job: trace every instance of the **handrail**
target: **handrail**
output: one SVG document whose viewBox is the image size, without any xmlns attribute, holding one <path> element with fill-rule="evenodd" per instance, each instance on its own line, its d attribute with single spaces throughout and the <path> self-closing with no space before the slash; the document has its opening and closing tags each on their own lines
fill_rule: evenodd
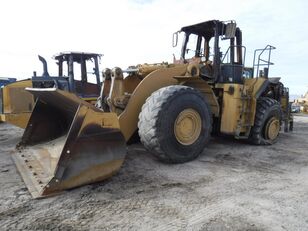
<svg viewBox="0 0 308 231">
<path fill-rule="evenodd" d="M 255 67 L 257 67 L 257 71 L 256 77 L 259 77 L 259 67 L 262 66 L 267 66 L 268 70 L 270 65 L 274 65 L 274 63 L 270 62 L 271 56 L 271 51 L 277 48 L 271 45 L 267 45 L 265 48 L 261 49 L 257 49 L 254 51 L 253 68 L 253 76 L 256 74 L 254 73 Z M 262 54 L 266 51 L 269 51 L 268 55 L 268 59 L 267 60 L 261 59 Z M 261 51 L 258 56 L 258 61 L 256 64 L 256 56 L 258 51 Z M 260 63 L 261 60 L 264 63 Z"/>
</svg>

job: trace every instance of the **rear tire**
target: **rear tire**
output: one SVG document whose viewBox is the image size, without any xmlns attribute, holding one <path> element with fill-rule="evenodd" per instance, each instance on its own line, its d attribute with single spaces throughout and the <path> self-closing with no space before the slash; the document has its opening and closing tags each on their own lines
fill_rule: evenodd
<svg viewBox="0 0 308 231">
<path fill-rule="evenodd" d="M 280 105 L 277 101 L 271 98 L 263 97 L 258 100 L 255 118 L 255 122 L 250 134 L 250 142 L 257 145 L 268 145 L 272 144 L 276 142 L 279 134 L 281 123 L 282 113 Z"/>
<path fill-rule="evenodd" d="M 212 123 L 210 108 L 202 94 L 198 91 L 190 87 L 174 85 L 162 88 L 154 92 L 146 101 L 139 116 L 138 126 L 140 139 L 144 146 L 160 160 L 164 162 L 173 163 L 181 163 L 195 159 L 203 150 L 210 138 L 211 127 Z"/>
</svg>

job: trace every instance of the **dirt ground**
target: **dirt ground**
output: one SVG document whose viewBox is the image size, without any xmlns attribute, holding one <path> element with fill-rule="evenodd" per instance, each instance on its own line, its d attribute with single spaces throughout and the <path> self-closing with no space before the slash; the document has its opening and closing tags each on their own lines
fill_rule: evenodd
<svg viewBox="0 0 308 231">
<path fill-rule="evenodd" d="M 57 196 L 38 200 L 32 199 L 18 173 L 11 159 L 10 154 L 14 149 L 22 134 L 22 130 L 6 124 L 0 124 L 0 230 L 162 230 L 308 230 L 308 116 L 300 115 L 295 117 L 295 127 L 293 133 L 281 133 L 278 143 L 271 146 L 254 146 L 227 138 L 218 137 L 213 138 L 204 152 L 195 160 L 189 163 L 174 165 L 163 164 L 157 161 L 139 144 L 128 147 L 128 154 L 124 165 L 118 174 L 107 181 L 74 189 Z"/>
</svg>

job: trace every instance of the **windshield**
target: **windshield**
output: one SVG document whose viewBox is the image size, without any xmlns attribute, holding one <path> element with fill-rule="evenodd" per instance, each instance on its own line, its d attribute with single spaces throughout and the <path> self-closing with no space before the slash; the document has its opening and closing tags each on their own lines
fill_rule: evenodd
<svg viewBox="0 0 308 231">
<path fill-rule="evenodd" d="M 201 61 L 205 61 L 209 60 L 210 56 L 210 45 L 212 45 L 212 41 L 206 41 L 204 37 L 200 35 L 194 34 L 185 34 L 183 41 L 184 41 L 183 44 L 181 52 L 181 57 L 186 60 L 188 60 L 196 58 L 201 58 Z"/>
<path fill-rule="evenodd" d="M 187 38 L 185 42 L 186 42 L 186 45 L 185 50 L 183 56 L 184 54 L 185 59 L 190 59 L 194 57 L 203 57 L 205 53 L 205 51 L 204 47 L 205 41 L 203 37 L 195 34 L 190 34 Z"/>
</svg>

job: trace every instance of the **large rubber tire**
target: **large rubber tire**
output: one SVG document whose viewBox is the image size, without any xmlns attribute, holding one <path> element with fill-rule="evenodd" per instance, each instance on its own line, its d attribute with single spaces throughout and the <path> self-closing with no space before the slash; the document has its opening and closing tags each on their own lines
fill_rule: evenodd
<svg viewBox="0 0 308 231">
<path fill-rule="evenodd" d="M 251 143 L 258 145 L 268 145 L 272 144 L 276 142 L 278 137 L 281 124 L 282 117 L 282 113 L 280 105 L 277 101 L 271 98 L 265 97 L 261 97 L 263 98 L 258 99 L 254 126 L 252 127 L 249 139 Z M 270 124 L 275 122 L 276 121 L 278 126 L 277 136 L 276 136 L 275 128 L 274 131 L 272 137 L 269 134 L 269 130 Z M 279 121 L 279 125 L 277 121 L 277 119 Z M 274 129 L 275 125 L 274 123 Z"/>
<path fill-rule="evenodd" d="M 193 88 L 185 86 L 174 85 L 162 88 L 154 92 L 146 101 L 139 116 L 138 128 L 141 141 L 147 150 L 154 154 L 161 161 L 169 163 L 180 163 L 189 161 L 194 159 L 202 152 L 210 138 L 212 119 L 209 105 L 203 95 L 198 91 Z M 180 143 L 175 134 L 176 125 L 175 123 L 183 111 L 193 111 L 199 119 L 202 128 L 196 127 L 195 131 L 198 130 L 198 134 L 195 139 L 192 144 Z"/>
</svg>

